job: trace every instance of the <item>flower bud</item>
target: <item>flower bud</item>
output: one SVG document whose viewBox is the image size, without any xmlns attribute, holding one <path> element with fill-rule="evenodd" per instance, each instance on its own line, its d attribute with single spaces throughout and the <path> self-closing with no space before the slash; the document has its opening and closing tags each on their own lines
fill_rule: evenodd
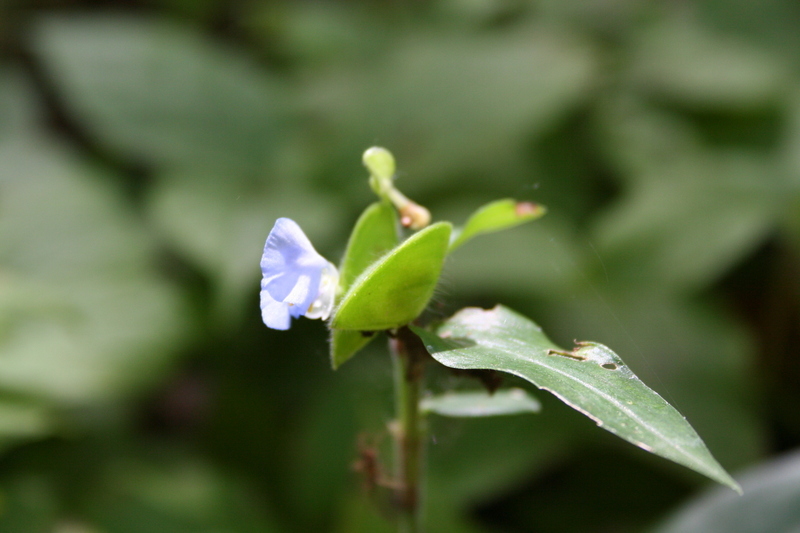
<svg viewBox="0 0 800 533">
<path fill-rule="evenodd" d="M 429 210 L 422 206 L 412 201 L 408 201 L 403 207 L 399 208 L 400 220 L 402 225 L 413 230 L 417 230 L 425 228 L 430 224 L 431 218 Z"/>
<path fill-rule="evenodd" d="M 373 176 L 382 181 L 390 181 L 394 175 L 396 170 L 396 165 L 394 157 L 387 149 L 378 146 L 367 149 L 364 153 L 362 159 L 364 164 Z"/>
</svg>

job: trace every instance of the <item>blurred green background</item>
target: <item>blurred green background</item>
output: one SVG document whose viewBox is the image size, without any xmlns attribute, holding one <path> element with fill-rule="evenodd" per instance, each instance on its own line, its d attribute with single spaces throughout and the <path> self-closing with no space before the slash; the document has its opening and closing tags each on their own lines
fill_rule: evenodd
<svg viewBox="0 0 800 533">
<path fill-rule="evenodd" d="M 324 325 L 301 319 L 286 333 L 265 329 L 258 314 L 259 260 L 265 237 L 277 216 L 296 219 L 322 254 L 337 263 L 354 220 L 372 198 L 359 158 L 374 143 L 390 148 L 399 162 L 398 186 L 439 218 L 460 223 L 477 206 L 502 196 L 541 202 L 550 209 L 542 221 L 472 242 L 449 259 L 431 311 L 445 317 L 463 306 L 505 304 L 535 319 L 562 345 L 587 338 L 612 346 L 642 379 L 685 414 L 722 465 L 734 473 L 800 446 L 800 5 L 793 0 L 654 1 L 650 0 L 124 0 L 0 1 L 0 531 L 14 533 L 391 532 L 371 506 L 352 467 L 360 440 L 386 445 L 385 424 L 392 417 L 389 361 L 379 342 L 334 373 L 329 366 Z M 431 418 L 426 514 L 430 532 L 646 532 L 709 484 L 704 478 L 617 440 L 546 393 L 535 393 L 545 403 L 541 415 L 465 421 Z M 432 388 L 446 388 L 457 380 L 443 372 L 432 375 Z"/>
</svg>

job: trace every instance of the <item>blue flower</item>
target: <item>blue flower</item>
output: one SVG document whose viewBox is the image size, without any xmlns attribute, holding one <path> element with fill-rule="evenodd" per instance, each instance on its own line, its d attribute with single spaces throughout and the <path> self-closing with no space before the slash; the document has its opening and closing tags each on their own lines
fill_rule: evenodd
<svg viewBox="0 0 800 533">
<path fill-rule="evenodd" d="M 262 275 L 260 301 L 263 322 L 270 328 L 281 330 L 289 329 L 292 317 L 296 318 L 303 316 L 314 319 L 318 318 L 327 319 L 333 306 L 339 277 L 336 267 L 316 252 L 313 246 L 300 227 L 289 218 L 278 218 L 266 241 L 261 261 Z"/>
</svg>

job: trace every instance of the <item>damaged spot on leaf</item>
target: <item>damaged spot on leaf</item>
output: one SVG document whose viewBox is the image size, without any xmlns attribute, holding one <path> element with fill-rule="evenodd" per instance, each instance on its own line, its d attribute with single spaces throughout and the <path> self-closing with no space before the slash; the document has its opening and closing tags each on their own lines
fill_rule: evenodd
<svg viewBox="0 0 800 533">
<path fill-rule="evenodd" d="M 518 202 L 515 206 L 515 214 L 520 217 L 537 214 L 541 208 L 538 204 L 531 202 Z"/>
<path fill-rule="evenodd" d="M 580 355 L 576 354 L 574 351 L 570 351 L 551 349 L 547 349 L 547 355 L 558 355 L 580 361 L 585 361 L 587 357 Z"/>
</svg>

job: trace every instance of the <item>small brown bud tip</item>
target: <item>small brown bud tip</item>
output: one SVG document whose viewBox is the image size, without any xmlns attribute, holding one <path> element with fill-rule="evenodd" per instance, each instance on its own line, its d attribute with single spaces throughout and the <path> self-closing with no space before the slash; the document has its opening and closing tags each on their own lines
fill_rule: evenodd
<svg viewBox="0 0 800 533">
<path fill-rule="evenodd" d="M 536 214 L 541 210 L 541 206 L 535 203 L 529 202 L 518 202 L 515 207 L 515 214 L 520 217 L 530 215 Z"/>
<path fill-rule="evenodd" d="M 413 202 L 409 202 L 399 210 L 401 223 L 404 227 L 408 227 L 413 230 L 418 230 L 426 227 L 430 224 L 431 218 L 430 212 L 424 207 Z"/>
</svg>

